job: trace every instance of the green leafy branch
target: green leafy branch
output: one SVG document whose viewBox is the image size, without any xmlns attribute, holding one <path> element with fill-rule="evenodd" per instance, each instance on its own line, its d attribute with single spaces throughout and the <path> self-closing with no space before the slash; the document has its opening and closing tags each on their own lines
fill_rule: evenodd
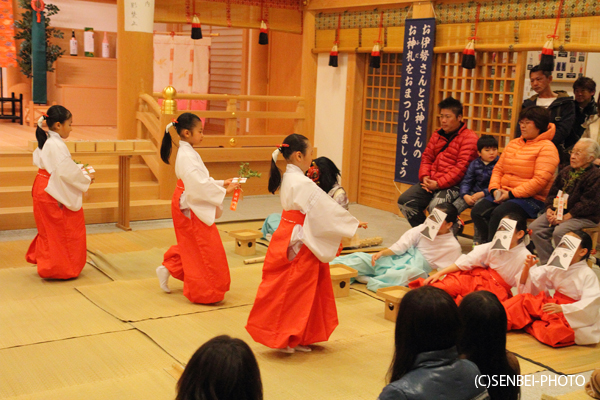
<svg viewBox="0 0 600 400">
<path fill-rule="evenodd" d="M 242 163 L 238 172 L 239 177 L 243 178 L 247 178 L 256 177 L 260 178 L 262 174 L 259 172 L 254 170 L 250 170 L 249 163 Z"/>
<path fill-rule="evenodd" d="M 13 22 L 17 32 L 14 38 L 18 40 L 23 40 L 20 45 L 17 58 L 17 62 L 23 74 L 30 78 L 32 77 L 32 64 L 31 55 L 32 51 L 31 34 L 33 21 L 36 12 L 32 9 L 30 0 L 19 0 L 19 7 L 25 10 L 21 15 L 21 19 Z M 54 72 L 54 62 L 66 52 L 59 46 L 50 42 L 51 37 L 62 39 L 64 36 L 63 32 L 50 26 L 50 17 L 58 13 L 59 9 L 56 5 L 50 4 L 46 4 L 44 12 L 45 16 L 46 54 L 47 71 Z"/>
</svg>

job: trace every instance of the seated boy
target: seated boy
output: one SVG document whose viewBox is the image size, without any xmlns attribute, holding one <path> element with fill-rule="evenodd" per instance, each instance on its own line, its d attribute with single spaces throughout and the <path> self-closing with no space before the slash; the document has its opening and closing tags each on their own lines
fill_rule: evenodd
<svg viewBox="0 0 600 400">
<path fill-rule="evenodd" d="M 438 269 L 448 265 L 458 258 L 461 254 L 461 246 L 451 232 L 451 228 L 456 221 L 458 215 L 455 207 L 449 203 L 441 203 L 434 208 L 446 214 L 445 218 L 439 225 L 439 229 L 436 236 L 431 240 L 423 236 L 422 232 L 426 229 L 426 223 L 417 226 L 405 232 L 397 242 L 388 248 L 373 255 L 366 253 L 354 253 L 338 257 L 331 262 L 331 264 L 343 264 L 357 270 L 359 275 L 356 280 L 363 283 L 367 283 L 367 289 L 374 291 L 382 287 L 397 286 L 406 286 L 411 281 L 419 277 L 427 277 L 429 272 L 433 269 Z"/>
<path fill-rule="evenodd" d="M 588 234 L 578 229 L 565 235 L 556 250 L 550 258 L 549 264 L 533 268 L 537 260 L 532 256 L 528 257 L 519 279 L 519 294 L 503 303 L 507 312 L 508 330 L 523 328 L 541 342 L 554 347 L 560 347 L 575 344 L 583 345 L 600 343 L 600 290 L 598 278 L 586 262 L 592 248 L 592 240 Z M 569 248 L 574 246 L 567 236 L 581 239 L 580 244 L 571 252 L 572 256 L 570 263 L 566 260 Z M 550 297 L 548 291 L 555 288 L 554 296 Z M 565 266 L 561 265 L 560 259 L 564 260 Z M 563 244 L 570 241 L 571 245 Z M 559 255 L 559 261 L 555 255 Z"/>
<path fill-rule="evenodd" d="M 517 277 L 520 273 L 527 256 L 532 255 L 525 246 L 524 239 L 527 232 L 526 220 L 522 219 L 518 214 L 507 214 L 500 223 L 499 232 L 506 232 L 506 247 L 499 245 L 495 237 L 492 242 L 476 246 L 469 254 L 463 255 L 455 261 L 455 263 L 424 280 L 419 279 L 409 284 L 412 289 L 428 284 L 442 289 L 449 293 L 459 304 L 464 296 L 475 291 L 486 290 L 495 294 L 501 302 L 512 296 L 511 289 L 517 285 Z M 508 237 L 508 233 L 512 233 L 512 237 Z"/>
<path fill-rule="evenodd" d="M 477 148 L 479 157 L 471 162 L 463 179 L 460 184 L 459 198 L 452 203 L 457 209 L 459 215 L 468 208 L 472 207 L 481 199 L 489 194 L 488 188 L 493 169 L 498 159 L 498 141 L 492 136 L 484 135 L 477 140 Z M 476 229 L 473 240 L 474 246 L 482 242 Z M 453 228 L 455 235 L 458 231 L 458 225 Z"/>
</svg>

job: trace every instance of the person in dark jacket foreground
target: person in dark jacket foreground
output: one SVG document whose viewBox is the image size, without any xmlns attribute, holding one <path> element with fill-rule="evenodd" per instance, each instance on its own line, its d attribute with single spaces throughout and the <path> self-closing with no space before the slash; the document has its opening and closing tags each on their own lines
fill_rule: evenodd
<svg viewBox="0 0 600 400">
<path fill-rule="evenodd" d="M 426 286 L 407 293 L 400 304 L 395 331 L 395 354 L 389 373 L 391 383 L 387 385 L 379 396 L 378 400 L 429 400 L 439 398 L 458 400 L 489 399 L 487 389 L 477 384 L 477 378 L 480 373 L 476 365 L 471 361 L 459 358 L 456 345 L 460 327 L 460 319 L 457 306 L 449 295 L 442 290 L 431 286 Z"/>
</svg>

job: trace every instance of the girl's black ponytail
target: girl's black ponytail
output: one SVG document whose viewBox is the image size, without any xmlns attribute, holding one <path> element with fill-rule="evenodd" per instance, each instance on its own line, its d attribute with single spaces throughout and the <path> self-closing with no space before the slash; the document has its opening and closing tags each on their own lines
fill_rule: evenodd
<svg viewBox="0 0 600 400">
<path fill-rule="evenodd" d="M 299 151 L 306 156 L 306 151 L 308 147 L 308 140 L 305 136 L 298 134 L 291 134 L 285 138 L 284 142 L 275 151 L 272 156 L 270 174 L 268 185 L 268 190 L 274 195 L 281 185 L 282 178 L 281 173 L 276 164 L 277 156 L 280 152 L 287 161 L 293 153 Z"/>
<path fill-rule="evenodd" d="M 177 125 L 177 121 L 175 120 L 166 126 L 161 146 L 160 152 L 161 158 L 165 164 L 169 164 L 169 161 L 172 150 L 172 139 L 169 130 L 172 127 Z"/>
<path fill-rule="evenodd" d="M 175 127 L 179 135 L 184 129 L 191 130 L 195 127 L 197 123 L 201 123 L 200 119 L 197 115 L 190 113 L 182 113 L 177 119 L 173 119 L 171 123 L 166 126 L 160 150 L 161 158 L 166 164 L 169 164 L 169 161 L 172 150 L 172 140 L 169 131 L 170 127 Z"/>
<path fill-rule="evenodd" d="M 37 141 L 38 141 L 38 147 L 41 151 L 48 137 L 46 132 L 43 130 L 42 125 L 44 120 L 46 120 L 46 115 L 43 115 L 43 116 L 39 118 L 36 129 L 36 133 L 35 133 Z"/>
<path fill-rule="evenodd" d="M 36 132 L 36 138 L 38 142 L 38 148 L 42 149 L 48 137 L 47 133 L 43 130 L 42 125 L 45 119 L 47 126 L 51 130 L 57 122 L 63 124 L 72 117 L 71 112 L 64 107 L 59 105 L 55 105 L 51 106 L 43 116 L 39 118 L 37 125 Z"/>
</svg>

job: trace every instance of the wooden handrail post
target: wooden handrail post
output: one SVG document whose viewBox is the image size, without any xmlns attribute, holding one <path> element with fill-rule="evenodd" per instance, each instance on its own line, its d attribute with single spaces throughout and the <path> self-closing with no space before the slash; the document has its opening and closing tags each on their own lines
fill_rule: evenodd
<svg viewBox="0 0 600 400">
<path fill-rule="evenodd" d="M 305 135 L 304 128 L 305 130 L 304 118 L 305 120 L 305 101 L 303 100 L 299 100 L 297 104 L 296 112 L 299 114 L 300 118 L 294 120 L 294 133 L 299 133 L 297 134 Z"/>
<path fill-rule="evenodd" d="M 226 111 L 231 113 L 231 117 L 225 120 L 225 136 L 233 136 L 237 134 L 237 118 L 236 114 L 237 108 L 237 99 L 229 99 L 227 102 L 227 106 Z"/>
</svg>

